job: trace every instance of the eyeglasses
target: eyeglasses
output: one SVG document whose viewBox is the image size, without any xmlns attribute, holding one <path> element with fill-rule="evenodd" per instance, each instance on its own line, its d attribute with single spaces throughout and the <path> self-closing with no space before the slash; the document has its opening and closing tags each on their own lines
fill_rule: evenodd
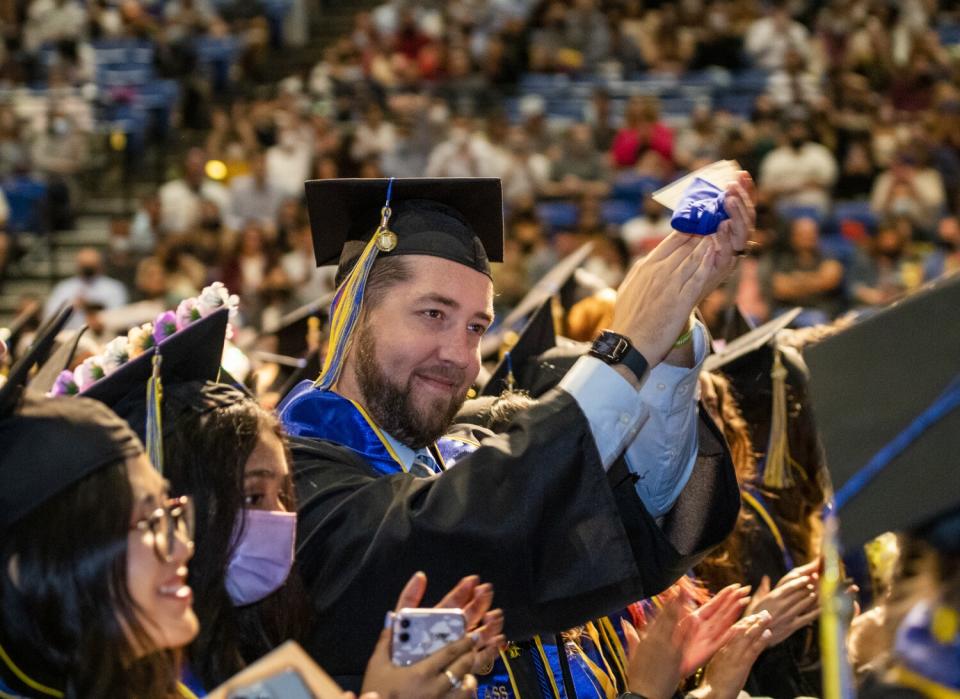
<svg viewBox="0 0 960 699">
<path fill-rule="evenodd" d="M 190 546 L 193 542 L 194 526 L 194 510 L 191 498 L 187 496 L 182 496 L 177 498 L 170 499 L 161 507 L 155 510 L 151 514 L 135 523 L 131 529 L 145 532 L 149 531 L 152 535 L 154 552 L 160 562 L 168 563 L 173 560 L 177 536 Z"/>
</svg>

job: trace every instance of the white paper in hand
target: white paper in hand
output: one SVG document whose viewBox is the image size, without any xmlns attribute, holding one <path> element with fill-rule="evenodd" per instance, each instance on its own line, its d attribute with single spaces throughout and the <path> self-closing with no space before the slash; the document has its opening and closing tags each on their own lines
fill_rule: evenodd
<svg viewBox="0 0 960 699">
<path fill-rule="evenodd" d="M 707 165 L 675 181 L 656 191 L 652 195 L 653 200 L 672 210 L 676 209 L 684 194 L 693 179 L 698 177 L 722 189 L 737 178 L 737 173 L 743 169 L 736 160 L 721 160 Z"/>
</svg>

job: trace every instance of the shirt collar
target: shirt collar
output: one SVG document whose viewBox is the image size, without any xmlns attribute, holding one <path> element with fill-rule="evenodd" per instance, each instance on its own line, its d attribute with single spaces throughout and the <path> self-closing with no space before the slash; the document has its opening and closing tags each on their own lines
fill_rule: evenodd
<svg viewBox="0 0 960 699">
<path fill-rule="evenodd" d="M 409 471 L 413 464 L 417 452 L 408 446 L 404 444 L 385 431 L 382 431 L 383 437 L 387 440 L 401 462 L 405 471 Z"/>
</svg>

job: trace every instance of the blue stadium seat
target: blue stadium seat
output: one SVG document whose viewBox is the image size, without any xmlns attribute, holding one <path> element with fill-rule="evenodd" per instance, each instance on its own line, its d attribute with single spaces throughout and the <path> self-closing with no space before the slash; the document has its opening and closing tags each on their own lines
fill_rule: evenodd
<svg viewBox="0 0 960 699">
<path fill-rule="evenodd" d="M 239 40 L 235 37 L 227 36 L 225 37 L 198 37 L 194 43 L 194 47 L 199 65 L 208 72 L 215 92 L 224 92 L 230 84 L 230 71 L 240 51 Z"/>
<path fill-rule="evenodd" d="M 960 45 L 960 25 L 942 25 L 937 28 L 940 41 L 944 46 L 951 46 Z"/>
<path fill-rule="evenodd" d="M 13 176 L 3 181 L 2 188 L 9 206 L 9 214 L 7 222 L 7 229 L 12 233 L 37 232 L 45 232 L 46 224 L 44 217 L 45 204 L 48 190 L 47 185 L 40 181 L 27 176 Z"/>
<path fill-rule="evenodd" d="M 545 223 L 552 232 L 559 230 L 569 230 L 576 226 L 579 212 L 578 208 L 575 204 L 568 202 L 546 202 L 538 204 L 536 208 L 538 217 Z"/>
<path fill-rule="evenodd" d="M 766 90 L 769 76 L 769 72 L 763 69 L 754 68 L 734 72 L 731 77 L 730 89 L 745 92 L 753 92 L 760 93 Z"/>
<path fill-rule="evenodd" d="M 638 214 L 638 205 L 621 199 L 611 199 L 602 203 L 601 208 L 602 219 L 606 223 L 620 226 Z"/>
<path fill-rule="evenodd" d="M 749 118 L 753 111 L 756 98 L 756 94 L 746 93 L 735 93 L 722 91 L 713 98 L 713 107 L 715 111 L 725 111 L 735 116 L 745 118 Z"/>
<path fill-rule="evenodd" d="M 878 222 L 877 216 L 872 210 L 868 201 L 854 201 L 852 202 L 839 202 L 835 205 L 832 218 L 832 227 L 837 233 L 842 233 L 845 225 L 849 222 L 857 223 L 863 226 L 867 233 L 875 233 Z"/>
<path fill-rule="evenodd" d="M 825 222 L 825 216 L 820 210 L 814 207 L 782 204 L 777 207 L 776 212 L 778 216 L 786 222 L 789 222 L 801 218 L 812 218 L 822 227 Z"/>
<path fill-rule="evenodd" d="M 613 198 L 629 202 L 633 202 L 638 205 L 644 198 L 654 191 L 660 188 L 662 184 L 659 179 L 648 176 L 620 176 L 613 182 L 612 193 Z"/>
<path fill-rule="evenodd" d="M 851 241 L 839 236 L 828 236 L 820 236 L 820 247 L 823 254 L 827 257 L 838 260 L 847 270 L 852 265 L 856 251 L 856 247 Z"/>
</svg>

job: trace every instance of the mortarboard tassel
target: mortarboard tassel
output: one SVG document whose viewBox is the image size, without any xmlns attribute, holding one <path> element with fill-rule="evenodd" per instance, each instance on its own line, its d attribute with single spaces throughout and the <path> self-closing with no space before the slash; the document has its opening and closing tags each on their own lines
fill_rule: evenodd
<svg viewBox="0 0 960 699">
<path fill-rule="evenodd" d="M 786 379 L 788 373 L 782 362 L 780 349 L 774 347 L 774 366 L 771 372 L 772 384 L 771 426 L 763 475 L 763 484 L 767 487 L 775 489 L 789 488 L 795 484 L 791 471 L 798 468 L 798 465 L 790 454 L 788 428 L 788 421 L 786 393 Z"/>
<path fill-rule="evenodd" d="M 159 351 L 155 351 L 152 362 L 152 374 L 147 383 L 146 412 L 146 442 L 145 446 L 148 457 L 154 467 L 159 473 L 163 473 L 162 407 L 162 384 L 160 376 L 160 367 L 162 359 Z"/>
<path fill-rule="evenodd" d="M 822 546 L 823 568 L 820 581 L 820 595 L 821 613 L 819 623 L 823 695 L 824 699 L 850 699 L 854 698 L 852 674 L 847 655 L 846 633 L 852 614 L 852 605 L 846 594 L 838 540 L 838 522 L 833 509 L 825 516 Z"/>
<path fill-rule="evenodd" d="M 394 178 L 390 178 L 388 185 L 385 204 L 381 211 L 381 221 L 357 262 L 337 290 L 331 305 L 330 315 L 331 321 L 329 341 L 320 376 L 313 385 L 320 390 L 331 390 L 338 381 L 352 333 L 360 314 L 366 284 L 368 277 L 379 251 L 390 252 L 396 245 L 396 235 L 389 230 L 388 225 L 391 214 L 390 203 Z"/>
</svg>

